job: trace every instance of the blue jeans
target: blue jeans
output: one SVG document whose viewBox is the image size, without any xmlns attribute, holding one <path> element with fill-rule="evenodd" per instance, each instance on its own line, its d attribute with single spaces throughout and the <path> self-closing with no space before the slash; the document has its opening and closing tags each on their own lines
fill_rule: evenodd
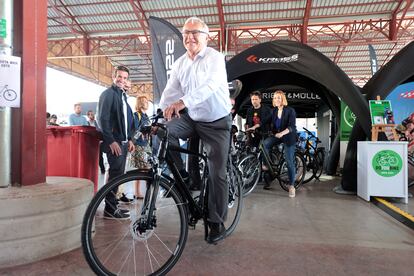
<svg viewBox="0 0 414 276">
<path fill-rule="evenodd" d="M 284 157 L 287 163 L 288 173 L 288 174 L 290 185 L 294 185 L 296 175 L 295 160 L 295 153 L 296 145 L 294 144 L 289 146 L 285 144 L 284 147 Z M 267 153 L 269 153 L 274 144 L 278 144 L 281 143 L 281 139 L 272 136 L 265 139 L 263 143 L 264 143 L 264 147 Z"/>
</svg>

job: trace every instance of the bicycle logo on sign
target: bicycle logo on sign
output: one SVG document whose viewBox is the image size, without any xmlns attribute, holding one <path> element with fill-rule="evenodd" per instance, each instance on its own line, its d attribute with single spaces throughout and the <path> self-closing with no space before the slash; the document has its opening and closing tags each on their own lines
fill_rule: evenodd
<svg viewBox="0 0 414 276">
<path fill-rule="evenodd" d="M 394 166 L 398 165 L 398 161 L 396 157 L 389 154 L 385 154 L 377 157 L 377 161 L 379 165 L 384 166 Z"/>
<path fill-rule="evenodd" d="M 17 97 L 17 93 L 13 90 L 8 88 L 8 85 L 5 85 L 0 91 L 0 96 L 1 96 L 7 101 L 14 101 Z"/>
</svg>

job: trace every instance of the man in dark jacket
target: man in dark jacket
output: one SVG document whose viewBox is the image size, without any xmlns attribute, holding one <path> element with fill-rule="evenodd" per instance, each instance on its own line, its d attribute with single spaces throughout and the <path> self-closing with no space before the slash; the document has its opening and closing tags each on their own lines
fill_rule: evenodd
<svg viewBox="0 0 414 276">
<path fill-rule="evenodd" d="M 98 118 L 103 137 L 103 149 L 107 156 L 109 167 L 109 177 L 108 181 L 124 173 L 126 161 L 127 151 L 134 151 L 134 145 L 131 140 L 133 133 L 133 113 L 127 101 L 126 92 L 129 85 L 128 76 L 129 78 L 129 69 L 123 66 L 118 66 L 115 70 L 115 72 L 112 86 L 105 90 L 100 96 L 98 106 Z M 117 190 L 114 190 L 106 196 L 104 218 L 111 219 L 129 219 L 129 214 L 118 208 L 116 196 Z"/>
<path fill-rule="evenodd" d="M 269 129 L 269 123 L 265 123 L 270 119 L 271 115 L 271 111 L 270 107 L 261 104 L 262 97 L 260 91 L 253 91 L 250 95 L 252 106 L 247 110 L 246 117 L 246 122 L 245 129 L 248 134 L 247 136 L 249 145 L 257 147 L 260 141 L 261 137 L 261 133 L 266 133 Z"/>
</svg>

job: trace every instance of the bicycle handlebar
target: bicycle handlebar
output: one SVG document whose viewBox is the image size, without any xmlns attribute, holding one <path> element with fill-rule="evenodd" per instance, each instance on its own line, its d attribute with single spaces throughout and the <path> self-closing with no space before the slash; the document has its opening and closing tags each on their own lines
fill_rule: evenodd
<svg viewBox="0 0 414 276">
<path fill-rule="evenodd" d="M 308 135 L 312 137 L 311 138 L 317 139 L 316 140 L 317 143 L 321 143 L 321 142 L 318 137 L 317 137 L 310 131 L 304 127 L 303 128 Z"/>
</svg>

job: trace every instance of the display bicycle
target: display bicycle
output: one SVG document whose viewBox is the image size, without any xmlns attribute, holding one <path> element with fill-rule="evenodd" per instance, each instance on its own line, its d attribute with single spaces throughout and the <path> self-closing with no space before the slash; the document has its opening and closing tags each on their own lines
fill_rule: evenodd
<svg viewBox="0 0 414 276">
<path fill-rule="evenodd" d="M 157 134 L 161 141 L 157 156 L 152 161 L 153 165 L 150 171 L 133 170 L 112 180 L 98 191 L 87 208 L 82 225 L 81 238 L 84 255 L 91 269 L 98 275 L 165 275 L 178 261 L 184 249 L 188 235 L 189 227 L 196 227 L 198 220 L 204 220 L 204 237 L 207 241 L 208 193 L 208 166 L 204 166 L 204 171 L 202 175 L 201 191 L 197 194 L 191 193 L 182 178 L 170 155 L 174 151 L 197 156 L 207 162 L 206 155 L 168 145 L 168 130 L 165 125 L 157 123 L 157 116 L 152 124 L 158 128 Z M 103 218 L 105 197 L 109 193 L 113 192 L 122 185 L 124 190 L 130 189 L 136 181 L 146 181 L 146 193 L 142 200 L 135 199 L 129 206 L 130 218 L 125 220 L 108 220 Z M 229 236 L 235 229 L 240 219 L 243 203 L 241 176 L 237 168 L 232 164 L 230 155 L 227 163 L 228 201 L 228 218 L 224 224 L 226 228 L 225 237 Z M 171 173 L 172 177 L 164 173 L 165 163 Z M 141 132 L 149 133 L 151 127 L 145 127 Z"/>
<path fill-rule="evenodd" d="M 258 183 L 262 173 L 262 165 L 266 165 L 269 170 L 265 172 L 264 179 L 268 185 L 278 179 L 279 184 L 285 191 L 289 191 L 289 183 L 287 163 L 281 151 L 277 147 L 273 147 L 270 153 L 267 153 L 264 147 L 264 137 L 268 137 L 264 133 L 260 133 L 262 137 L 257 148 L 253 150 L 239 162 L 238 167 L 242 174 L 243 184 L 243 195 L 246 196 L 252 192 Z M 302 184 L 304 178 L 305 162 L 301 154 L 295 151 L 295 160 L 296 174 L 294 186 L 297 188 Z"/>
<path fill-rule="evenodd" d="M 304 146 L 298 147 L 304 159 L 306 164 L 306 168 L 305 175 L 303 182 L 304 184 L 309 182 L 313 179 L 319 180 L 321 174 L 322 176 L 325 159 L 325 149 L 318 146 L 321 142 L 318 137 L 315 136 L 312 132 L 307 129 L 303 127 L 304 131 L 308 134 L 306 139 L 302 139 L 299 141 L 304 143 Z"/>
</svg>

